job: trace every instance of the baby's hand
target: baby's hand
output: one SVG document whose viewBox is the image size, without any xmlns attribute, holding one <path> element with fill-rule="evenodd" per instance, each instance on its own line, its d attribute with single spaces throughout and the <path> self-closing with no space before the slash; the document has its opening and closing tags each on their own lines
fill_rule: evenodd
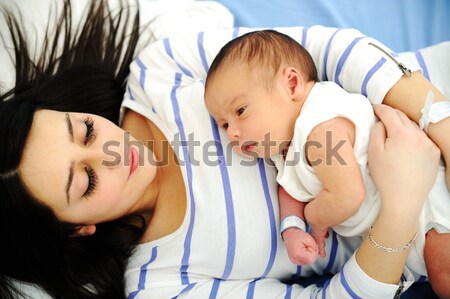
<svg viewBox="0 0 450 299">
<path fill-rule="evenodd" d="M 317 244 L 320 258 L 324 258 L 326 256 L 325 245 L 325 240 L 328 236 L 328 230 L 327 228 L 323 229 L 315 228 L 315 227 L 311 225 L 311 234 L 314 238 Z"/>
<path fill-rule="evenodd" d="M 318 254 L 318 247 L 313 237 L 309 234 L 304 231 L 297 228 L 288 228 L 282 234 L 284 241 L 290 260 L 295 264 L 303 266 L 314 263 L 317 258 Z"/>
</svg>

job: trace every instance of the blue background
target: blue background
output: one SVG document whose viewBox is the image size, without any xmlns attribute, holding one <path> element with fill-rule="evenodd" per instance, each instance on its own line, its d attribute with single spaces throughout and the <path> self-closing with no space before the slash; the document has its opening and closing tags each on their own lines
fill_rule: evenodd
<svg viewBox="0 0 450 299">
<path fill-rule="evenodd" d="M 322 25 L 334 27 L 350 27 L 357 28 L 365 34 L 377 39 L 397 52 L 409 50 L 414 50 L 450 39 L 450 0 L 444 0 L 302 0 L 216 0 L 226 6 L 234 14 L 236 26 L 257 27 L 300 26 Z"/>
</svg>

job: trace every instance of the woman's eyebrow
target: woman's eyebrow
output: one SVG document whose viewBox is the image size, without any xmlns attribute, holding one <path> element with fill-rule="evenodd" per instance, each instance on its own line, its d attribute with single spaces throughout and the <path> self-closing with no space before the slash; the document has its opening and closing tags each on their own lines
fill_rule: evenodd
<svg viewBox="0 0 450 299">
<path fill-rule="evenodd" d="M 69 133 L 71 142 L 75 141 L 74 140 L 73 130 L 73 126 L 71 121 L 69 113 L 65 113 L 65 117 Z"/>
<path fill-rule="evenodd" d="M 67 202 L 68 206 L 70 203 L 70 189 L 72 184 L 74 172 L 74 162 L 72 161 L 69 168 L 69 172 L 68 181 L 66 189 L 66 194 Z M 65 116 L 67 126 L 70 138 L 70 140 L 73 144 L 74 140 L 73 127 L 70 117 L 69 113 L 66 113 Z"/>
</svg>

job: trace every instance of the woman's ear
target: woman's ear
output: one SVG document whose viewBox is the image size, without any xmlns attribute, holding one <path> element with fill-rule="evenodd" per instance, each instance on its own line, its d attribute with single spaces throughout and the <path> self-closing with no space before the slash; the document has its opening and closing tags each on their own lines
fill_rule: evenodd
<svg viewBox="0 0 450 299">
<path fill-rule="evenodd" d="M 96 226 L 94 225 L 88 225 L 84 226 L 78 226 L 76 227 L 74 233 L 70 236 L 74 237 L 77 237 L 90 236 L 94 234 L 96 230 Z"/>
<path fill-rule="evenodd" d="M 296 68 L 292 67 L 286 67 L 283 71 L 282 75 L 284 80 L 283 80 L 286 84 L 290 96 L 293 100 L 297 100 L 302 99 L 303 95 L 304 97 L 304 92 L 305 88 L 303 79 L 301 74 Z"/>
</svg>

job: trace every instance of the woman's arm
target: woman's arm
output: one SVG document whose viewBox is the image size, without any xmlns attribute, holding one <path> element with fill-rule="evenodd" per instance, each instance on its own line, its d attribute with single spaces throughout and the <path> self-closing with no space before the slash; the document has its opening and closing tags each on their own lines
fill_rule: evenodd
<svg viewBox="0 0 450 299">
<path fill-rule="evenodd" d="M 387 106 L 378 105 L 374 107 L 376 113 L 383 123 L 379 122 L 374 127 L 369 148 L 369 165 L 372 177 L 381 195 L 382 205 L 380 213 L 371 233 L 372 239 L 382 246 L 394 248 L 399 248 L 409 243 L 415 234 L 418 222 L 418 217 L 429 192 L 434 183 L 437 173 L 439 151 L 423 132 L 402 113 Z M 376 248 L 368 238 L 365 239 L 356 254 L 356 259 L 361 268 L 371 277 L 379 281 L 387 283 L 396 283 L 400 280 L 409 250 L 406 249 L 400 252 L 387 252 Z"/>
<path fill-rule="evenodd" d="M 429 81 L 419 72 L 413 72 L 410 77 L 402 76 L 398 82 L 391 88 L 384 98 L 383 103 L 404 112 L 408 117 L 418 123 L 422 115 L 421 110 L 424 106 L 427 95 L 430 90 L 434 92 L 434 102 L 447 100 L 445 96 Z M 430 130 L 434 125 L 430 124 Z"/>
<path fill-rule="evenodd" d="M 418 123 L 429 91 L 434 91 L 434 102 L 449 100 L 448 87 L 450 76 L 448 70 L 436 70 L 437 66 L 446 65 L 449 57 L 448 46 L 444 45 L 434 49 L 434 56 L 439 56 L 429 63 L 429 58 L 420 52 L 407 55 L 399 55 L 375 40 L 353 29 L 346 29 L 334 30 L 319 26 L 314 26 L 308 29 L 305 46 L 312 55 L 317 67 L 320 80 L 329 80 L 337 83 L 349 92 L 363 94 L 374 104 L 384 103 L 403 112 L 411 119 Z M 440 149 L 446 162 L 450 165 L 450 140 L 447 135 L 450 130 L 450 117 L 438 123 L 429 125 L 427 133 Z M 419 64 L 424 70 L 427 76 L 438 83 L 440 90 L 421 74 Z M 447 171 L 447 184 L 450 189 L 450 171 Z M 399 66 L 401 64 L 407 70 L 405 74 Z M 443 95 L 442 90 L 448 93 Z"/>
<path fill-rule="evenodd" d="M 435 102 L 448 100 L 438 89 L 419 72 L 414 72 L 411 77 L 402 76 L 400 80 L 392 87 L 385 97 L 383 103 L 402 111 L 411 119 L 418 123 L 422 115 L 421 111 L 424 106 L 427 95 L 430 90 L 434 92 L 434 100 Z M 450 165 L 450 139 L 448 135 L 450 131 L 450 118 L 447 118 L 435 124 L 431 123 L 429 124 L 427 134 L 436 144 L 440 148 L 446 162 Z"/>
</svg>

